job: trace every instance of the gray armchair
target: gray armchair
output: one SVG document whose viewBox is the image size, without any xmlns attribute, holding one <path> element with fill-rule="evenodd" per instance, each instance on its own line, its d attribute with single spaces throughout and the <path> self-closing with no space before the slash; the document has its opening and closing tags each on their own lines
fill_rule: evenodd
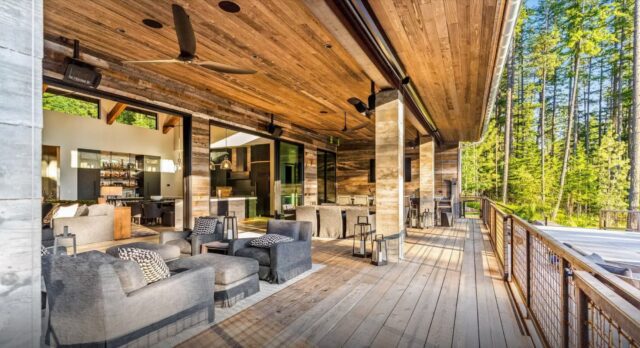
<svg viewBox="0 0 640 348">
<path fill-rule="evenodd" d="M 267 226 L 267 234 L 277 234 L 291 237 L 295 241 L 276 244 L 269 249 L 252 247 L 247 244 L 255 238 L 243 238 L 230 241 L 229 252 L 230 255 L 253 258 L 257 260 L 259 264 L 259 278 L 274 283 L 283 283 L 306 271 L 311 269 L 312 264 L 311 255 L 312 223 L 304 221 L 270 220 Z"/>
<path fill-rule="evenodd" d="M 215 269 L 211 267 L 202 267 L 186 270 L 170 277 L 147 285 L 141 270 L 133 261 L 121 260 L 97 251 L 91 251 L 74 257 L 60 256 L 53 259 L 50 274 L 45 274 L 50 306 L 50 331 L 57 346 L 121 346 L 134 341 L 140 346 L 149 346 L 169 337 L 171 330 L 164 330 L 168 326 L 181 327 L 185 329 L 207 319 L 211 323 L 214 319 L 214 309 L 213 296 L 215 280 Z"/>
<path fill-rule="evenodd" d="M 200 253 L 202 244 L 223 239 L 223 227 L 222 220 L 218 219 L 215 230 L 212 234 L 206 234 L 192 235 L 192 231 L 168 232 L 160 232 L 160 244 L 177 245 L 180 249 L 181 254 L 184 255 L 194 256 Z"/>
</svg>

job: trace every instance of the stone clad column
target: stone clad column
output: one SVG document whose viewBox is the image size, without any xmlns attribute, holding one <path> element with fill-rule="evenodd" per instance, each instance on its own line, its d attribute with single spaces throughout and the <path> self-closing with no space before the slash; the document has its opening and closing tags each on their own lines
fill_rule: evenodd
<svg viewBox="0 0 640 348">
<path fill-rule="evenodd" d="M 432 137 L 426 136 L 421 136 L 420 139 L 419 151 L 420 165 L 419 176 L 420 184 L 419 188 L 420 196 L 420 213 L 424 212 L 425 210 L 434 213 L 435 183 L 435 165 L 434 161 L 435 155 L 435 143 Z"/>
<path fill-rule="evenodd" d="M 388 236 L 396 235 L 404 229 L 404 180 L 403 176 L 404 164 L 404 106 L 402 96 L 397 90 L 382 91 L 377 95 L 375 125 L 375 165 L 376 187 L 376 233 Z M 397 247 L 397 243 L 391 243 L 389 251 L 393 251 L 393 245 Z"/>
<path fill-rule="evenodd" d="M 190 119 L 192 120 L 191 131 L 191 152 L 192 156 L 191 161 L 191 175 L 187 176 L 187 189 L 185 192 L 185 199 L 189 200 L 189 206 L 191 210 L 190 222 L 185 223 L 185 227 L 193 228 L 196 216 L 197 217 L 210 215 L 210 175 L 209 162 L 210 140 L 210 124 L 208 119 L 195 115 Z"/>
<path fill-rule="evenodd" d="M 0 153 L 0 347 L 40 347 L 41 264 L 40 259 L 41 231 L 41 175 L 42 105 L 43 5 L 41 0 L 10 1 L 0 1 L 0 81 L 0 129 L 2 149 Z"/>
<path fill-rule="evenodd" d="M 310 145 L 305 145 L 304 150 L 304 205 L 318 205 L 318 177 L 317 172 L 318 168 L 317 147 Z"/>
</svg>

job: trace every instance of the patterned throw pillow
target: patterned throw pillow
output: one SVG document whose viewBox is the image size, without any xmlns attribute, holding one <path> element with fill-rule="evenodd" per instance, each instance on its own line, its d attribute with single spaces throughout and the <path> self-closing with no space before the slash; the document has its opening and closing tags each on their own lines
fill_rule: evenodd
<svg viewBox="0 0 640 348">
<path fill-rule="evenodd" d="M 43 245 L 41 245 L 41 256 L 45 256 L 50 255 L 50 253 L 48 249 Z"/>
<path fill-rule="evenodd" d="M 136 248 L 119 248 L 119 258 L 125 260 L 130 260 L 135 261 L 139 265 L 148 284 L 170 277 L 170 272 L 168 267 L 160 255 L 154 251 Z"/>
<path fill-rule="evenodd" d="M 214 234 L 217 223 L 217 218 L 209 217 L 201 217 L 195 219 L 195 225 L 193 230 L 192 235 L 197 235 Z"/>
<path fill-rule="evenodd" d="M 294 241 L 292 238 L 285 236 L 277 234 L 268 234 L 252 240 L 248 243 L 250 246 L 260 248 L 269 248 L 274 245 L 280 243 L 286 242 L 290 242 Z"/>
</svg>

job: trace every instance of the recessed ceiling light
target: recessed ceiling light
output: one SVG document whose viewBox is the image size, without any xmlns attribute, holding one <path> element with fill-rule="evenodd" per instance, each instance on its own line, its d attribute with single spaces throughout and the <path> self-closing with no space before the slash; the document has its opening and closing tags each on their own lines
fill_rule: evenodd
<svg viewBox="0 0 640 348">
<path fill-rule="evenodd" d="M 258 55 L 257 54 L 253 54 L 251 57 L 254 59 L 257 59 L 258 57 Z"/>
<path fill-rule="evenodd" d="M 123 34 L 127 32 L 122 28 L 116 28 L 116 30 L 118 33 L 122 33 Z"/>
<path fill-rule="evenodd" d="M 143 24 L 144 24 L 149 27 L 155 29 L 159 29 L 163 27 L 162 23 L 159 22 L 153 19 L 147 18 L 142 20 Z"/>
<path fill-rule="evenodd" d="M 332 48 L 332 44 L 330 43 L 325 43 L 323 46 L 328 49 L 331 49 Z"/>
<path fill-rule="evenodd" d="M 240 10 L 240 6 L 234 2 L 232 1 L 219 1 L 218 5 L 223 11 L 231 13 L 238 13 Z"/>
<path fill-rule="evenodd" d="M 328 114 L 328 111 L 324 110 L 322 110 L 321 109 L 320 114 Z"/>
</svg>

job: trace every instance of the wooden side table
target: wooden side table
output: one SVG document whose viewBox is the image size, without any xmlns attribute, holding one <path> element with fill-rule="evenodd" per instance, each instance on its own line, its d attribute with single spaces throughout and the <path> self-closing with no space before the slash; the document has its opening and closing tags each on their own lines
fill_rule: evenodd
<svg viewBox="0 0 640 348">
<path fill-rule="evenodd" d="M 131 207 L 115 207 L 114 212 L 114 239 L 117 240 L 131 238 Z"/>
<path fill-rule="evenodd" d="M 227 255 L 228 253 L 229 248 L 229 244 L 228 242 L 220 241 L 215 241 L 207 243 L 201 245 L 201 253 L 203 254 L 211 252 L 211 253 L 215 253 Z"/>
</svg>

